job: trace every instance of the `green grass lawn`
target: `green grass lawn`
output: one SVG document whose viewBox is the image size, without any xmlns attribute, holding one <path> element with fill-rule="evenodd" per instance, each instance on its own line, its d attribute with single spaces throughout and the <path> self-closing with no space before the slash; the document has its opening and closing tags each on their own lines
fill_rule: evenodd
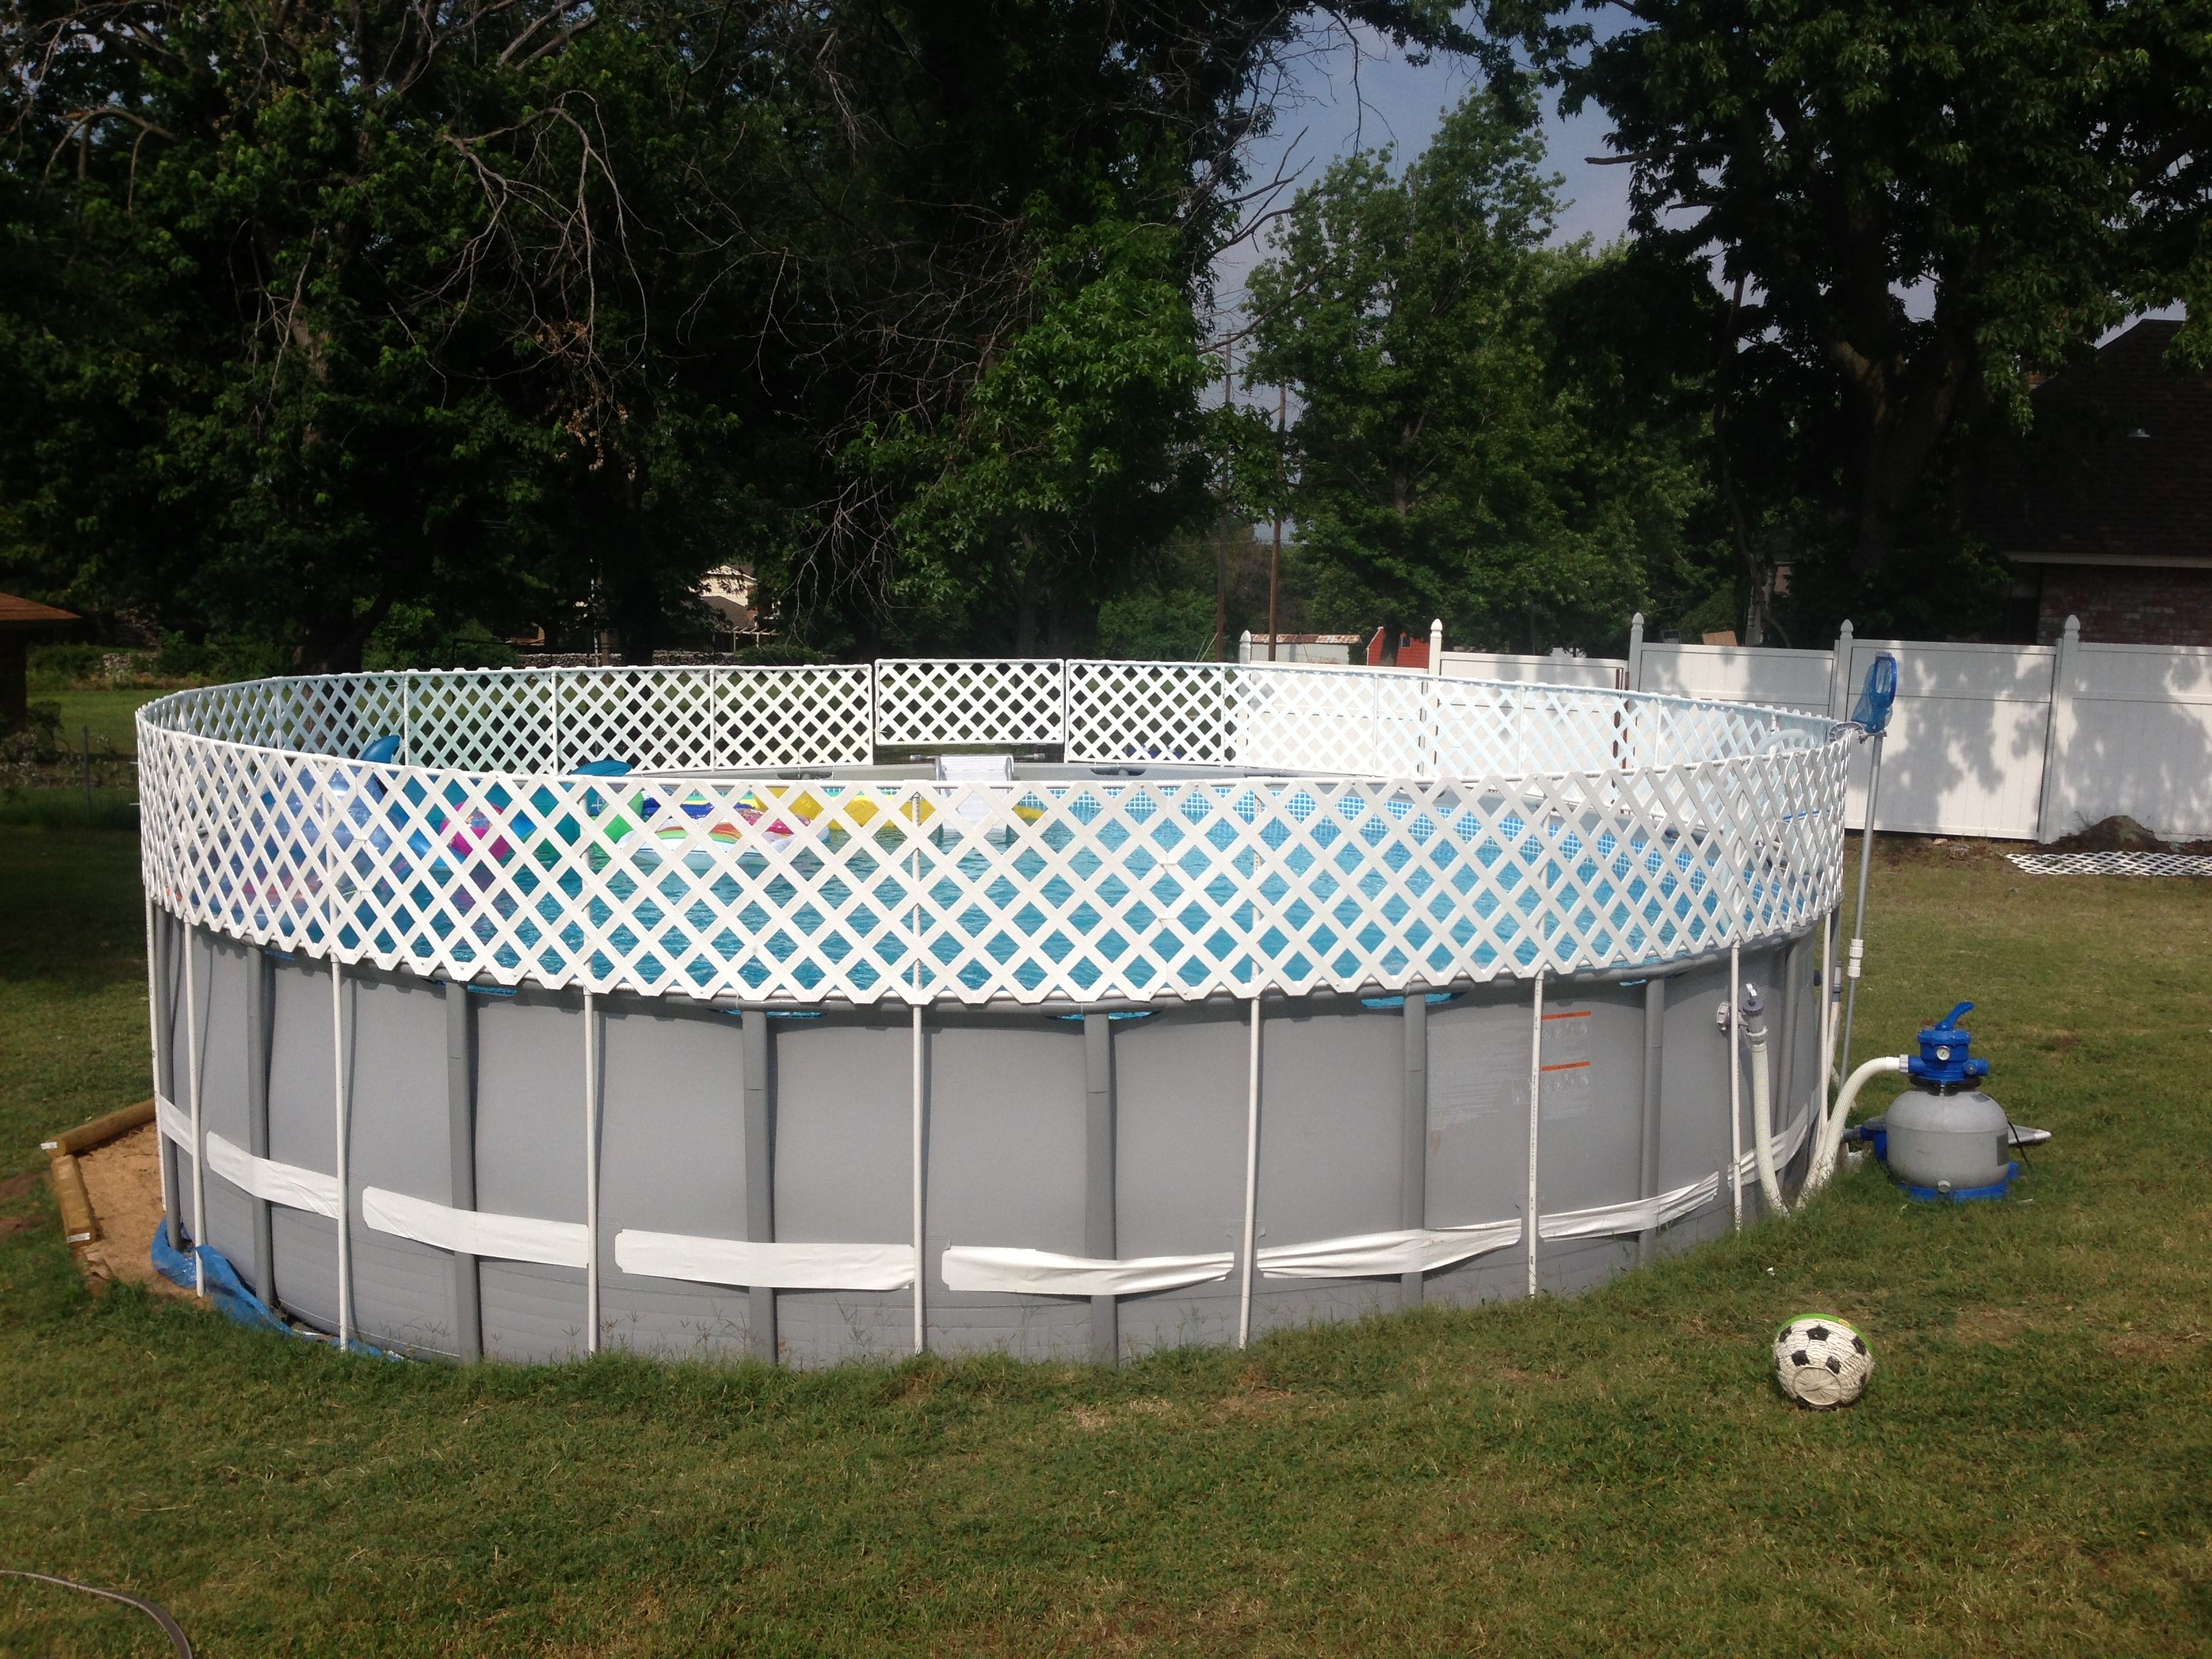
<svg viewBox="0 0 2212 1659">
<path fill-rule="evenodd" d="M 53 690 L 33 690 L 32 701 L 58 703 L 61 711 L 60 741 L 65 748 L 80 750 L 88 726 L 95 754 L 105 745 L 118 753 L 135 754 L 137 745 L 134 720 L 137 709 L 146 702 L 169 694 L 170 689 L 128 686 L 69 686 Z"/>
<path fill-rule="evenodd" d="M 1859 1052 L 1899 1049 L 1922 1020 L 1973 996 L 1977 1040 L 2015 1118 L 2056 1130 L 2015 1202 L 1952 1208 L 1905 1204 L 1874 1171 L 1846 1176 L 1803 1218 L 1759 1227 L 1589 1295 L 1276 1335 L 1246 1353 L 1171 1353 L 1119 1372 L 983 1362 L 802 1374 L 622 1362 L 465 1372 L 341 1357 L 121 1291 L 94 1305 L 79 1288 L 41 1192 L 41 1225 L 0 1238 L 0 1562 L 134 1588 L 172 1607 L 205 1654 L 1264 1654 L 2142 1655 L 2212 1651 L 2212 883 L 2027 878 L 1979 848 L 1912 845 L 1881 866 Z M 135 855 L 122 834 L 0 831 L 0 1158 L 28 1168 L 34 1134 L 144 1092 Z M 1880 1368 L 1863 1405 L 1832 1416 L 1788 1408 L 1766 1381 L 1766 1336 L 1786 1316 L 1833 1310 L 1868 1331 Z M 0 1579 L 0 1652 L 157 1652 L 137 1614 Z"/>
</svg>

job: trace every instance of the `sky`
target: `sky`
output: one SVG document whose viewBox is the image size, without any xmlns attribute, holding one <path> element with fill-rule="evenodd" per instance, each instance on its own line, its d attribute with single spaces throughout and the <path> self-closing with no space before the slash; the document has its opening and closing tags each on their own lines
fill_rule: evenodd
<svg viewBox="0 0 2212 1659">
<path fill-rule="evenodd" d="M 1446 109 L 1460 101 L 1470 86 L 1471 70 L 1461 61 L 1441 56 L 1419 66 L 1372 36 L 1355 42 L 1340 38 L 1301 63 L 1288 94 L 1278 106 L 1275 132 L 1254 148 L 1248 165 L 1255 180 L 1270 178 L 1279 166 L 1297 173 L 1297 187 L 1316 182 L 1332 161 L 1360 148 L 1390 146 L 1401 164 L 1424 150 Z M 1626 233 L 1628 167 L 1590 166 L 1585 158 L 1604 153 L 1605 117 L 1593 109 L 1567 120 L 1549 111 L 1544 130 L 1550 169 L 1564 178 L 1561 195 L 1567 202 L 1553 238 L 1561 244 L 1588 234 L 1601 245 Z M 1256 237 L 1231 248 L 1216 264 L 1223 300 L 1232 305 L 1240 298 L 1243 276 L 1267 254 Z"/>
<path fill-rule="evenodd" d="M 1443 55 L 1417 66 L 1372 34 L 1340 38 L 1303 59 L 1277 110 L 1276 131 L 1253 148 L 1248 166 L 1254 179 L 1269 179 L 1279 167 L 1297 175 L 1278 204 L 1285 208 L 1296 189 L 1317 181 L 1332 161 L 1358 149 L 1390 145 L 1401 164 L 1424 150 L 1447 107 L 1456 104 L 1469 88 L 1472 70 L 1462 61 Z M 1553 240 L 1562 244 L 1588 234 L 1601 246 L 1627 234 L 1629 167 L 1592 165 L 1588 158 L 1606 154 L 1607 117 L 1593 107 L 1568 120 L 1548 99 L 1544 132 L 1550 170 L 1561 176 L 1565 207 Z M 1263 237 L 1252 237 L 1226 251 L 1215 263 L 1221 301 L 1232 311 L 1241 303 L 1243 276 L 1267 256 Z M 1923 289 L 1905 294 L 1908 313 L 1924 316 L 1933 296 Z M 2147 314 L 2178 318 L 2185 313 L 2177 306 Z"/>
</svg>

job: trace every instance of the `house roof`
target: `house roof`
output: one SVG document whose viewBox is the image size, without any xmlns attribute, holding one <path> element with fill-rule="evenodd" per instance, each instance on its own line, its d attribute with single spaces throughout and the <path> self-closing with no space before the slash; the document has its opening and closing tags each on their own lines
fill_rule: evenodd
<svg viewBox="0 0 2212 1659">
<path fill-rule="evenodd" d="M 0 628 L 30 628 L 52 625 L 79 620 L 75 613 L 12 594 L 0 593 Z"/>
<path fill-rule="evenodd" d="M 1971 522 L 1997 550 L 2021 562 L 2179 566 L 2207 563 L 2212 520 L 2212 374 L 2177 375 L 2166 371 L 2162 359 L 2183 325 L 2178 320 L 2145 319 L 2106 343 L 2091 360 L 2053 376 L 2032 393 L 2034 422 L 2030 434 L 2002 445 L 1990 458 L 1969 500 Z"/>
</svg>

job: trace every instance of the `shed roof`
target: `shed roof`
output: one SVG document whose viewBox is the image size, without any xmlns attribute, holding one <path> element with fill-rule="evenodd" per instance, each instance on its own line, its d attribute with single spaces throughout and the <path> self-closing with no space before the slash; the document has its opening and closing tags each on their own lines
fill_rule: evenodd
<svg viewBox="0 0 2212 1659">
<path fill-rule="evenodd" d="M 0 628 L 26 628 L 48 626 L 79 620 L 76 613 L 11 594 L 0 593 Z"/>
</svg>

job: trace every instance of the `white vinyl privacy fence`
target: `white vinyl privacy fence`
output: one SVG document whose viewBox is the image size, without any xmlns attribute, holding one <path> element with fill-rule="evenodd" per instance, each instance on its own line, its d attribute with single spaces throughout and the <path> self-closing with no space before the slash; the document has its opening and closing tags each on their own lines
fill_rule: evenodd
<svg viewBox="0 0 2212 1659">
<path fill-rule="evenodd" d="M 2048 841 L 2114 814 L 2128 814 L 2168 840 L 2212 837 L 2212 648 L 2084 643 L 2073 619 L 2056 647 L 1857 639 L 1847 623 L 1833 648 L 1811 650 L 1647 642 L 1635 618 L 1627 659 L 1510 657 L 1446 651 L 1442 673 L 1580 685 L 1617 684 L 1626 689 L 1847 718 L 1874 659 L 1886 651 L 1899 659 L 1899 692 L 1885 748 L 1881 830 Z M 1868 753 L 1861 747 L 1851 767 L 1850 823 L 1862 825 Z"/>
</svg>

